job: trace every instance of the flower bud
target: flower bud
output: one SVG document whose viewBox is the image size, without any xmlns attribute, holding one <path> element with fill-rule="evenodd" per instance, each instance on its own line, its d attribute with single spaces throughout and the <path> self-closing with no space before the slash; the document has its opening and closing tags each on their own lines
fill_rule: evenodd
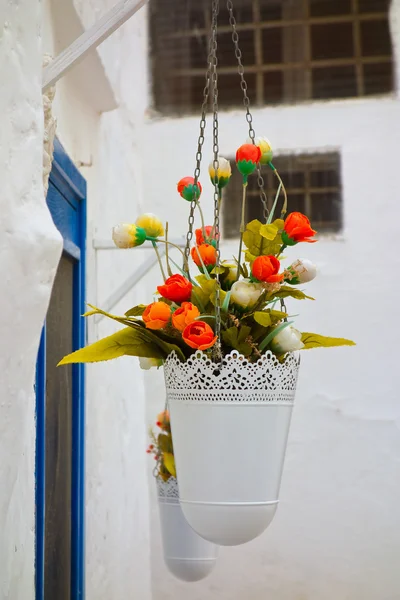
<svg viewBox="0 0 400 600">
<path fill-rule="evenodd" d="M 139 357 L 139 361 L 140 367 L 143 370 L 149 370 L 154 367 L 160 368 L 163 364 L 163 360 L 155 358 Z"/>
<path fill-rule="evenodd" d="M 113 228 L 112 233 L 112 238 L 114 242 L 117 247 L 125 249 L 134 247 L 143 244 L 146 239 L 146 233 L 144 229 L 134 224 L 123 223 L 118 225 Z"/>
<path fill-rule="evenodd" d="M 164 235 L 164 228 L 163 224 L 160 219 L 157 218 L 157 216 L 151 213 L 145 213 L 139 217 L 136 221 L 136 225 L 144 229 L 147 236 L 155 238 L 160 237 Z"/>
<path fill-rule="evenodd" d="M 193 177 L 184 177 L 179 181 L 177 185 L 177 189 L 182 198 L 190 202 L 195 199 L 199 201 L 202 191 L 202 187 L 199 181 L 197 183 L 195 189 L 195 181 Z"/>
<path fill-rule="evenodd" d="M 254 172 L 261 158 L 261 152 L 259 147 L 253 144 L 244 144 L 237 150 L 236 155 L 236 161 L 238 170 L 242 174 L 244 183 L 247 183 L 248 175 Z"/>
<path fill-rule="evenodd" d="M 274 353 L 278 354 L 282 354 L 302 349 L 305 346 L 301 340 L 301 332 L 294 328 L 289 325 L 283 329 L 272 339 L 271 344 L 271 349 Z"/>
<path fill-rule="evenodd" d="M 292 285 L 302 284 L 311 281 L 316 277 L 317 271 L 316 265 L 307 259 L 298 259 L 293 264 L 289 266 L 285 272 L 285 280 Z"/>
<path fill-rule="evenodd" d="M 229 182 L 232 173 L 231 168 L 230 162 L 226 159 L 222 157 L 218 157 L 218 169 L 217 173 L 218 179 L 218 186 L 220 189 L 226 186 Z M 214 162 L 212 161 L 209 166 L 209 173 L 212 184 L 214 184 L 215 178 L 215 173 Z"/>
<path fill-rule="evenodd" d="M 233 283 L 231 290 L 231 301 L 236 305 L 241 308 L 245 310 L 250 309 L 256 304 L 259 298 L 263 292 L 263 288 L 261 284 L 257 283 L 251 283 L 249 279 L 244 279 Z"/>
<path fill-rule="evenodd" d="M 273 155 L 272 147 L 270 141 L 265 137 L 258 137 L 254 139 L 255 145 L 260 149 L 261 153 L 260 164 L 267 164 L 272 161 Z M 249 137 L 246 143 L 253 143 Z"/>
</svg>

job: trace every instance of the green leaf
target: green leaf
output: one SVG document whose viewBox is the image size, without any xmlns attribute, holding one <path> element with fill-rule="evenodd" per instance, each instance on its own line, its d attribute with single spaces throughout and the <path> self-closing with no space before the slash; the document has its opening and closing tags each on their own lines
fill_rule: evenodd
<svg viewBox="0 0 400 600">
<path fill-rule="evenodd" d="M 259 220 L 254 220 L 247 224 L 246 230 L 243 234 L 243 241 L 248 250 L 245 255 L 248 262 L 253 262 L 255 257 L 263 255 L 274 255 L 278 253 L 282 244 L 281 236 L 275 224 L 267 225 L 263 225 Z M 261 234 L 261 230 L 267 237 L 265 237 Z M 275 236 L 272 235 L 275 230 Z"/>
<path fill-rule="evenodd" d="M 273 223 L 267 224 L 262 225 L 259 232 L 261 236 L 271 241 L 275 240 L 276 237 L 279 231 L 283 229 L 284 225 L 284 221 L 280 219 L 276 219 Z"/>
<path fill-rule="evenodd" d="M 256 322 L 264 327 L 268 327 L 272 324 L 271 315 L 266 312 L 262 311 L 258 311 L 254 313 L 253 317 Z"/>
<path fill-rule="evenodd" d="M 356 346 L 355 342 L 347 339 L 323 336 L 313 333 L 303 332 L 301 339 L 304 345 L 303 349 L 307 349 L 325 347 L 348 346 Z"/>
<path fill-rule="evenodd" d="M 305 294 L 300 290 L 293 288 L 289 286 L 281 286 L 280 290 L 277 292 L 275 292 L 271 295 L 275 298 L 279 298 L 292 297 L 299 300 L 306 299 L 315 300 L 314 298 L 309 296 Z"/>
<path fill-rule="evenodd" d="M 165 467 L 172 477 L 176 477 L 176 472 L 174 456 L 172 453 L 165 453 L 167 452 L 163 453 L 163 459 L 164 465 Z"/>
<path fill-rule="evenodd" d="M 132 316 L 126 316 L 128 315 L 120 316 L 114 315 L 96 307 L 88 303 L 88 305 L 92 310 L 84 314 L 85 317 L 100 314 L 118 322 L 121 324 L 128 326 L 135 326 L 140 325 L 138 326 L 144 327 L 144 323 L 140 320 L 137 319 Z"/>
<path fill-rule="evenodd" d="M 140 304 L 132 308 L 125 313 L 125 316 L 130 317 L 142 316 L 143 313 L 147 307 L 147 305 Z"/>
<path fill-rule="evenodd" d="M 59 362 L 58 366 L 73 363 L 87 363 L 105 361 L 127 355 L 151 358 L 165 358 L 165 352 L 147 336 L 147 331 L 140 328 L 134 329 L 128 327 L 117 332 L 84 348 L 76 351 L 66 356 Z"/>
<path fill-rule="evenodd" d="M 157 440 L 157 444 L 161 452 L 167 452 L 172 453 L 173 451 L 172 438 L 170 434 L 160 433 L 158 436 Z"/>
<path fill-rule="evenodd" d="M 240 329 L 235 326 L 230 327 L 222 333 L 222 337 L 225 344 L 232 348 L 237 350 L 245 356 L 248 356 L 252 351 L 252 346 L 245 341 L 250 334 L 251 328 L 247 326 L 242 325 Z"/>
</svg>

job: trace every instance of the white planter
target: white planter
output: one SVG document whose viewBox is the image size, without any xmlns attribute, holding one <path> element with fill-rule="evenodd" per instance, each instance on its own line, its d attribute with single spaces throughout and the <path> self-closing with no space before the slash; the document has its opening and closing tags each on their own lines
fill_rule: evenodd
<svg viewBox="0 0 400 600">
<path fill-rule="evenodd" d="M 299 357 L 291 354 L 282 365 L 269 351 L 256 363 L 249 363 L 239 352 L 234 351 L 225 357 L 218 373 L 218 366 L 209 360 L 204 353 L 198 352 L 182 364 L 174 353 L 169 356 L 164 365 L 167 394 L 170 411 L 175 460 L 180 488 L 180 503 L 187 521 L 200 536 L 219 545 L 237 545 L 252 540 L 263 532 L 272 520 L 277 508 L 281 478 L 298 373 Z"/>
<path fill-rule="evenodd" d="M 183 581 L 194 582 L 205 578 L 215 568 L 219 548 L 215 544 L 205 540 L 194 531 L 187 522 L 183 514 L 179 501 L 179 493 L 176 478 L 170 478 L 166 483 L 157 477 L 158 497 L 164 558 L 167 567 L 174 576 Z"/>
</svg>

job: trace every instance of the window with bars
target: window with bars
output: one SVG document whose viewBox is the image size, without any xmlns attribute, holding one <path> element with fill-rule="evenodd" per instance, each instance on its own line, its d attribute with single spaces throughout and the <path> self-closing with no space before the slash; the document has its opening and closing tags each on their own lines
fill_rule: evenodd
<svg viewBox="0 0 400 600">
<path fill-rule="evenodd" d="M 277 156 L 273 162 L 283 180 L 288 196 L 288 213 L 298 211 L 308 216 L 314 228 L 319 232 L 338 232 L 342 226 L 342 197 L 340 177 L 340 161 L 338 153 L 325 153 L 323 154 L 312 154 Z M 223 222 L 223 234 L 226 239 L 238 237 L 241 218 L 242 186 L 242 178 L 237 169 L 233 168 L 230 182 L 223 192 L 222 212 Z M 263 220 L 262 206 L 256 175 L 251 175 L 248 180 L 246 222 L 256 219 Z M 270 210 L 274 200 L 278 185 L 277 179 L 269 167 L 264 167 L 262 171 L 268 200 Z M 282 196 L 275 214 L 279 217 L 279 211 L 282 205 Z M 235 159 L 231 159 L 232 167 Z"/>
<path fill-rule="evenodd" d="M 234 3 L 249 95 L 253 105 L 296 102 L 317 99 L 344 98 L 388 93 L 393 90 L 392 53 L 388 19 L 389 0 L 235 0 Z M 151 0 L 150 26 L 154 105 L 157 110 L 165 114 L 180 114 L 198 110 L 201 103 L 207 57 L 207 48 L 210 25 L 210 0 L 169 0 L 167 11 L 164 0 Z M 219 101 L 222 108 L 241 106 L 242 99 L 227 10 L 222 0 L 219 18 L 218 39 L 219 85 Z"/>
</svg>

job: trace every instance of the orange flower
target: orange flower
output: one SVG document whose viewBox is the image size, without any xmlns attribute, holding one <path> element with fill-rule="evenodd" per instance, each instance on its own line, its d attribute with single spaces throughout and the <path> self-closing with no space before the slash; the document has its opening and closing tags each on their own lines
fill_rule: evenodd
<svg viewBox="0 0 400 600">
<path fill-rule="evenodd" d="M 195 321 L 186 326 L 182 334 L 182 337 L 186 344 L 192 348 L 202 350 L 208 349 L 214 345 L 217 339 L 211 327 L 206 323 L 202 321 Z"/>
<path fill-rule="evenodd" d="M 203 233 L 203 229 L 201 228 L 195 230 L 196 240 L 196 245 L 199 246 L 205 243 L 207 242 L 205 241 L 210 241 L 212 233 L 213 227 L 209 225 L 205 226 L 205 230 L 206 240 L 204 237 Z"/>
<path fill-rule="evenodd" d="M 165 410 L 158 415 L 156 425 L 160 428 L 165 431 L 170 431 L 170 418 L 169 411 Z"/>
<path fill-rule="evenodd" d="M 280 266 L 280 262 L 276 257 L 272 256 L 258 256 L 254 261 L 252 265 L 252 274 L 254 278 L 260 281 L 267 283 L 274 283 L 282 281 L 284 274 L 278 274 Z"/>
<path fill-rule="evenodd" d="M 170 277 L 166 280 L 164 285 L 157 287 L 158 292 L 165 298 L 179 304 L 190 299 L 193 286 L 191 282 L 180 274 L 177 274 Z"/>
<path fill-rule="evenodd" d="M 213 245 L 209 244 L 201 244 L 200 246 L 196 246 L 192 248 L 191 253 L 192 258 L 196 265 L 201 269 L 202 267 L 200 256 L 206 268 L 211 267 L 211 271 L 215 265 L 217 260 L 217 254 L 216 250 Z"/>
<path fill-rule="evenodd" d="M 190 302 L 183 302 L 180 308 L 175 311 L 172 316 L 172 323 L 175 328 L 180 331 L 183 331 L 187 325 L 193 322 L 200 314 L 198 308 Z"/>
<path fill-rule="evenodd" d="M 142 318 L 145 323 L 146 327 L 150 329 L 156 330 L 164 328 L 168 323 L 170 319 L 171 313 L 170 306 L 165 303 L 160 301 L 161 302 L 155 302 L 148 305 L 143 313 Z"/>
<path fill-rule="evenodd" d="M 307 239 L 316 235 L 316 231 L 312 229 L 308 218 L 300 212 L 293 212 L 288 215 L 284 224 L 284 230 L 282 234 L 282 241 L 287 246 L 292 246 L 300 242 L 314 243 L 318 240 Z"/>
</svg>

